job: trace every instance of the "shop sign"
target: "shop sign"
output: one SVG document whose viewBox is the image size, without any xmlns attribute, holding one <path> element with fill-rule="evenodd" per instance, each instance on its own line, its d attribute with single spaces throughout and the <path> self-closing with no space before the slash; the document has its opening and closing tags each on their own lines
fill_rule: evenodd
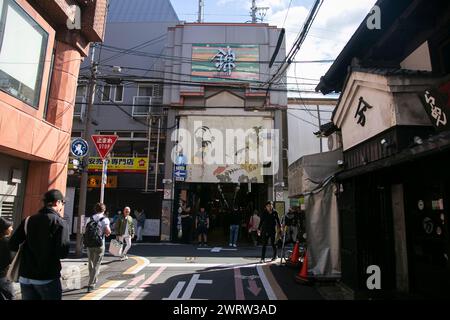
<svg viewBox="0 0 450 320">
<path fill-rule="evenodd" d="M 228 80 L 243 81 L 248 81 L 259 80 L 260 71 L 259 60 L 259 45 L 230 44 L 192 44 L 192 68 L 191 73 L 193 81 L 223 82 Z"/>
<path fill-rule="evenodd" d="M 101 187 L 102 177 L 103 176 L 89 176 L 88 179 L 88 188 L 99 188 Z M 105 188 L 117 188 L 117 176 L 108 176 L 106 180 Z"/>
<path fill-rule="evenodd" d="M 450 109 L 447 103 L 447 99 L 445 95 L 434 89 L 428 89 L 420 96 L 426 112 L 430 119 L 434 127 L 439 131 L 450 130 Z"/>
<path fill-rule="evenodd" d="M 365 113 L 368 109 L 372 109 L 373 107 L 364 100 L 363 97 L 360 97 L 359 99 L 359 103 L 354 117 L 355 119 L 358 118 L 357 123 L 364 127 L 366 123 L 366 117 Z"/>
<path fill-rule="evenodd" d="M 147 170 L 148 158 L 136 157 L 115 157 L 108 160 L 108 173 L 146 173 Z M 98 157 L 90 157 L 89 161 L 88 172 L 102 172 L 102 159 Z M 73 169 L 73 158 L 69 158 L 69 169 Z"/>
</svg>

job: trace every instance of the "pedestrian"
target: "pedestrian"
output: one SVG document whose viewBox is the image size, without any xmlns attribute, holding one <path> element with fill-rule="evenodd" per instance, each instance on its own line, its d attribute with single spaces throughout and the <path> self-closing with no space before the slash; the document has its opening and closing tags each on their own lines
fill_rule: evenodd
<svg viewBox="0 0 450 320">
<path fill-rule="evenodd" d="M 258 210 L 254 210 L 252 215 L 250 218 L 248 226 L 248 231 L 249 233 L 254 246 L 257 246 L 258 244 L 258 228 L 260 223 L 260 219 Z"/>
<path fill-rule="evenodd" d="M 146 216 L 143 209 L 139 208 L 139 209 L 135 211 L 135 215 L 137 222 L 137 242 L 142 242 L 143 240 L 143 230 L 145 227 Z"/>
<path fill-rule="evenodd" d="M 262 247 L 261 262 L 264 264 L 265 260 L 266 247 L 270 239 L 273 251 L 273 257 L 271 261 L 275 261 L 277 257 L 276 236 L 276 228 L 280 229 L 281 225 L 277 211 L 273 209 L 273 205 L 271 201 L 268 201 L 265 206 L 265 208 L 261 217 L 260 223 L 258 228 L 258 232 L 262 239 Z"/>
<path fill-rule="evenodd" d="M 183 212 L 181 214 L 182 235 L 183 243 L 187 244 L 191 243 L 192 237 L 192 231 L 191 233 L 192 226 L 191 207 L 187 206 Z"/>
<path fill-rule="evenodd" d="M 241 223 L 241 215 L 239 209 L 235 207 L 232 212 L 230 218 L 230 235 L 229 246 L 237 247 L 237 243 L 239 232 L 239 227 Z"/>
<path fill-rule="evenodd" d="M 135 234 L 135 229 L 134 222 L 130 214 L 131 210 L 130 207 L 125 207 L 123 210 L 123 214 L 119 216 L 115 225 L 116 235 L 119 241 L 127 243 L 123 251 L 121 259 L 122 261 L 128 259 L 127 253 L 131 247 L 131 241 Z"/>
<path fill-rule="evenodd" d="M 206 212 L 204 207 L 201 207 L 199 213 L 196 218 L 195 225 L 198 235 L 198 244 L 200 245 L 207 246 L 207 235 L 209 227 L 209 217 L 207 213 Z M 203 236 L 203 240 L 202 242 L 202 238 Z"/>
<path fill-rule="evenodd" d="M 10 249 L 17 252 L 20 246 L 23 242 L 19 273 L 19 281 L 23 300 L 62 300 L 61 271 L 61 259 L 67 258 L 69 251 L 70 242 L 69 237 L 69 229 L 66 220 L 64 220 L 64 207 L 65 201 L 61 190 L 53 189 L 45 193 L 43 201 L 45 206 L 36 214 L 28 218 L 24 219 L 18 228 L 14 233 L 10 240 Z"/>
<path fill-rule="evenodd" d="M 0 217 L 0 300 L 14 300 L 14 290 L 13 285 L 6 277 L 9 265 L 10 265 L 13 259 L 13 255 L 9 247 L 9 238 L 11 235 L 13 230 L 11 222 L 5 219 Z"/>
<path fill-rule="evenodd" d="M 107 207 L 102 203 L 97 203 L 94 208 L 95 214 L 86 221 L 84 240 L 85 240 L 85 246 L 87 247 L 88 259 L 89 279 L 87 292 L 94 290 L 97 282 L 101 264 L 105 251 L 105 236 L 108 237 L 111 233 L 110 222 L 105 212 Z"/>
</svg>

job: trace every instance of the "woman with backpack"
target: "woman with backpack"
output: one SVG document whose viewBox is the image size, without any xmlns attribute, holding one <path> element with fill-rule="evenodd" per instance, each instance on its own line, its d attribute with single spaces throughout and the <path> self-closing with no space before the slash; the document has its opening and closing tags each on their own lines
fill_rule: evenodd
<svg viewBox="0 0 450 320">
<path fill-rule="evenodd" d="M 84 238 L 83 238 L 85 247 L 87 247 L 88 257 L 89 280 L 87 292 L 94 290 L 97 282 L 101 264 L 105 251 L 105 236 L 109 236 L 111 234 L 110 223 L 109 219 L 105 216 L 106 206 L 102 203 L 97 203 L 94 208 L 95 214 L 86 221 Z"/>
</svg>

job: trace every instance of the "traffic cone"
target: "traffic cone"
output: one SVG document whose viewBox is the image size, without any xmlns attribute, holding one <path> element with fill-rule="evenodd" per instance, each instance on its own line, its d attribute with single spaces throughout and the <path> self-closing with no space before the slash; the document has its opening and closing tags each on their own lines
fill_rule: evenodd
<svg viewBox="0 0 450 320">
<path fill-rule="evenodd" d="M 301 270 L 300 271 L 296 276 L 295 278 L 296 282 L 303 284 L 307 284 L 310 282 L 308 278 L 308 253 L 306 249 L 304 259 Z"/>
<path fill-rule="evenodd" d="M 299 243 L 298 240 L 295 244 L 293 251 L 288 262 L 286 263 L 290 266 L 298 266 L 299 264 Z"/>
</svg>

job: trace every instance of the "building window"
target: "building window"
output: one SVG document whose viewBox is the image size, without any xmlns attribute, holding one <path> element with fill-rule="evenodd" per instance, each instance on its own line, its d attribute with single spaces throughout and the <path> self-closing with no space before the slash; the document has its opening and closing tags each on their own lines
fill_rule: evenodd
<svg viewBox="0 0 450 320">
<path fill-rule="evenodd" d="M 39 104 L 46 50 L 48 41 L 48 33 L 31 18 L 15 1 L 9 0 L 0 0 L 0 89 L 5 92 L 17 98 L 38 110 Z"/>
<path fill-rule="evenodd" d="M 102 87 L 104 88 L 103 89 L 101 97 L 101 101 L 104 102 L 110 102 L 111 98 L 111 93 L 112 89 L 110 85 L 106 85 Z"/>
<path fill-rule="evenodd" d="M 117 85 L 115 88 L 115 92 L 114 101 L 117 102 L 123 102 L 123 97 L 124 89 L 123 85 Z"/>
</svg>

